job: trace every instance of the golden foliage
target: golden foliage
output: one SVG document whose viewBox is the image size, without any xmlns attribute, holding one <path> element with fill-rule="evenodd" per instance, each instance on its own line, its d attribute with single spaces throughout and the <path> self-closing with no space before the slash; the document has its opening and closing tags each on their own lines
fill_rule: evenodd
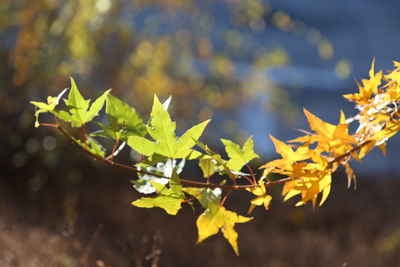
<svg viewBox="0 0 400 267">
<path fill-rule="evenodd" d="M 318 195 L 322 194 L 319 205 L 323 203 L 329 195 L 331 182 L 331 174 L 341 165 L 345 168 L 348 180 L 348 185 L 355 184 L 355 175 L 349 163 L 352 157 L 359 161 L 377 145 L 386 155 L 386 141 L 400 130 L 398 104 L 400 100 L 400 62 L 394 62 L 395 69 L 385 75 L 380 71 L 375 73 L 373 61 L 369 74 L 369 79 L 363 79 L 361 84 L 358 84 L 359 93 L 344 95 L 346 99 L 355 103 L 359 113 L 352 118 L 346 119 L 345 114 L 341 111 L 339 124 L 335 125 L 324 121 L 304 108 L 304 112 L 312 132 L 289 141 L 298 145 L 290 145 L 271 137 L 277 151 L 282 158 L 269 162 L 261 167 L 264 171 L 264 177 L 272 173 L 284 175 L 290 178 L 284 185 L 282 193 L 285 201 L 297 195 L 301 195 L 301 200 L 295 205 L 301 205 L 311 200 L 314 208 L 317 201 Z M 350 122 L 358 122 L 359 126 L 355 132 L 350 134 L 348 128 Z"/>
</svg>

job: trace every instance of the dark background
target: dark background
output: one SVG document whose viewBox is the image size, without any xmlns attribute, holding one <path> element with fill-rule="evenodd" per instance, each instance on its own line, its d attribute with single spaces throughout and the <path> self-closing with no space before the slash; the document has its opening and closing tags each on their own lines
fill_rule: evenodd
<svg viewBox="0 0 400 267">
<path fill-rule="evenodd" d="M 366 77 L 374 57 L 377 69 L 389 70 L 400 54 L 400 21 L 397 15 L 400 5 L 399 1 L 318 1 L 314 0 L 290 1 L 201 1 L 179 0 L 170 1 L 46 0 L 6 0 L 0 2 L 0 233 L 0 266 L 151 266 L 309 266 L 400 266 L 399 189 L 399 139 L 390 140 L 386 159 L 377 150 L 362 164 L 355 163 L 358 176 L 358 190 L 347 190 L 345 179 L 340 171 L 335 175 L 333 191 L 327 202 L 314 213 L 310 207 L 294 208 L 292 203 L 282 203 L 278 190 L 272 192 L 275 196 L 270 212 L 256 209 L 253 222 L 237 226 L 241 256 L 236 257 L 226 241 L 219 234 L 196 246 L 196 216 L 190 207 L 185 207 L 179 215 L 172 217 L 157 209 L 149 210 L 132 207 L 129 202 L 139 197 L 130 184 L 135 175 L 93 161 L 51 128 L 34 128 L 34 108 L 28 101 L 45 101 L 48 95 L 56 95 L 64 88 L 69 86 L 68 76 L 73 76 L 84 96 L 93 99 L 109 88 L 113 88 L 113 93 L 132 105 L 147 119 L 154 92 L 163 100 L 172 94 L 171 112 L 180 132 L 203 119 L 214 118 L 203 140 L 217 150 L 222 148 L 218 138 L 231 138 L 240 142 L 253 135 L 258 153 L 267 161 L 275 156 L 272 144 L 266 136 L 270 133 L 282 140 L 298 136 L 294 128 L 307 128 L 300 110 L 304 107 L 332 123 L 338 122 L 340 108 L 350 115 L 356 111 L 340 95 L 357 91 L 355 81 Z M 243 215 L 247 209 L 247 194 L 235 193 L 229 199 L 227 205 Z M 123 151 L 122 158 L 130 160 L 129 151 Z M 188 170 L 188 175 L 199 176 L 197 170 Z"/>
</svg>

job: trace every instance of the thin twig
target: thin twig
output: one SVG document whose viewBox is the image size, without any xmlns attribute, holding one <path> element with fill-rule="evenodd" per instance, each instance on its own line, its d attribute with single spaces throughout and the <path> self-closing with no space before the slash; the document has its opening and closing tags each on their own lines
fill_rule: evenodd
<svg viewBox="0 0 400 267">
<path fill-rule="evenodd" d="M 246 164 L 246 166 L 250 172 L 250 173 L 252 177 L 254 185 L 255 184 L 257 184 L 256 178 L 254 173 L 250 165 L 248 164 Z"/>
<path fill-rule="evenodd" d="M 223 206 L 228 197 L 233 190 L 234 189 L 229 189 L 229 190 L 225 196 L 223 198 L 220 203 L 220 206 Z"/>
<path fill-rule="evenodd" d="M 255 182 L 253 181 L 245 175 L 242 175 L 244 176 L 240 176 L 246 179 L 248 181 L 250 181 L 248 182 L 252 185 L 257 183 L 253 183 Z"/>
</svg>

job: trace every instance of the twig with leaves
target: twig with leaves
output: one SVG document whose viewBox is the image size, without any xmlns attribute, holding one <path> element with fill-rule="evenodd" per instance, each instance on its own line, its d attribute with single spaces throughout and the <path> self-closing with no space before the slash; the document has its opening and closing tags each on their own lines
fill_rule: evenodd
<svg viewBox="0 0 400 267">
<path fill-rule="evenodd" d="M 90 106 L 90 101 L 83 98 L 72 78 L 68 96 L 64 101 L 66 108 L 60 108 L 59 102 L 68 89 L 63 90 L 57 97 L 48 97 L 47 103 L 31 101 L 37 107 L 36 116 L 36 127 L 43 126 L 56 128 L 70 140 L 90 156 L 113 166 L 137 173 L 138 177 L 133 186 L 140 193 L 148 195 L 132 202 L 136 207 L 149 208 L 156 207 L 161 208 L 171 215 L 176 215 L 184 203 L 190 205 L 196 199 L 205 210 L 197 219 L 198 243 L 221 231 L 238 255 L 237 235 L 234 227 L 236 223 L 245 223 L 252 219 L 228 210 L 223 206 L 233 190 L 247 190 L 255 196 L 250 202 L 249 213 L 257 206 L 263 206 L 268 211 L 272 197 L 266 189 L 283 184 L 282 194 L 285 200 L 295 197 L 299 197 L 296 207 L 311 201 L 313 207 L 322 205 L 330 193 L 332 175 L 341 165 L 346 171 L 349 187 L 355 183 L 355 175 L 350 165 L 351 158 L 361 161 L 376 145 L 386 154 L 386 142 L 400 130 L 400 124 L 398 107 L 400 103 L 400 62 L 394 62 L 395 68 L 384 76 L 382 71 L 375 73 L 373 63 L 369 73 L 369 79 L 364 79 L 358 84 L 359 92 L 343 96 L 354 103 L 359 112 L 355 117 L 347 118 L 341 110 L 338 125 L 325 122 L 304 108 L 311 132 L 303 131 L 304 135 L 285 143 L 271 136 L 277 152 L 282 157 L 259 166 L 262 171 L 259 175 L 251 169 L 249 163 L 259 157 L 254 150 L 254 143 L 251 137 L 241 146 L 229 140 L 221 139 L 229 159 L 224 158 L 199 140 L 210 120 L 205 121 L 191 128 L 179 137 L 175 135 L 176 124 L 172 120 L 168 111 L 170 98 L 162 104 L 156 95 L 148 122 L 144 123 L 136 110 L 107 91 L 98 98 Z M 199 182 L 179 176 L 188 160 L 197 160 L 205 180 Z M 119 152 L 124 148 L 125 144 L 141 155 L 141 161 L 130 165 L 120 163 L 115 160 Z M 53 114 L 55 118 L 55 123 L 39 123 L 39 115 L 46 112 Z M 105 149 L 100 143 L 101 138 L 114 139 L 114 144 L 107 157 Z M 68 132 L 65 123 L 75 128 L 82 128 L 83 138 L 76 138 Z M 94 120 L 104 105 L 108 124 Z M 90 133 L 86 132 L 88 123 L 94 123 L 100 130 Z M 349 133 L 349 123 L 358 123 L 358 129 L 353 133 Z M 284 175 L 283 179 L 271 180 L 271 174 Z M 210 176 L 220 179 L 218 183 L 211 183 Z"/>
</svg>

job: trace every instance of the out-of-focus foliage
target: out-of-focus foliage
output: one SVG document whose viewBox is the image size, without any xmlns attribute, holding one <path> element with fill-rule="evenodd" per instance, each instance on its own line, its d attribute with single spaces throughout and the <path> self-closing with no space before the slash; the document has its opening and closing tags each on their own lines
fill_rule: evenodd
<svg viewBox="0 0 400 267">
<path fill-rule="evenodd" d="M 1 70 L 3 78 L 7 78 L 9 85 L 34 96 L 52 94 L 54 89 L 64 86 L 64 76 L 85 77 L 86 87 L 93 88 L 100 84 L 114 88 L 115 93 L 126 95 L 128 100 L 139 104 L 139 112 L 149 111 L 153 93 L 163 96 L 172 95 L 176 98 L 185 97 L 185 102 L 174 111 L 187 118 L 199 116 L 201 120 L 209 116 L 214 108 L 233 108 L 244 101 L 249 101 L 261 91 L 270 89 L 274 86 L 264 77 L 259 77 L 256 70 L 285 65 L 290 62 L 289 55 L 279 46 L 266 46 L 264 29 L 272 25 L 283 31 L 290 31 L 302 34 L 316 44 L 322 59 L 331 59 L 333 52 L 332 46 L 319 33 L 308 30 L 304 24 L 294 20 L 285 12 L 273 10 L 266 1 L 181 1 L 73 0 L 69 1 L 49 0 L 28 1 L 18 0 L 14 1 L 3 1 L 0 7 L 0 34 L 2 41 L 0 47 L 2 65 L 7 67 Z M 241 63 L 251 66 L 253 70 L 248 77 L 242 77 Z"/>
</svg>

